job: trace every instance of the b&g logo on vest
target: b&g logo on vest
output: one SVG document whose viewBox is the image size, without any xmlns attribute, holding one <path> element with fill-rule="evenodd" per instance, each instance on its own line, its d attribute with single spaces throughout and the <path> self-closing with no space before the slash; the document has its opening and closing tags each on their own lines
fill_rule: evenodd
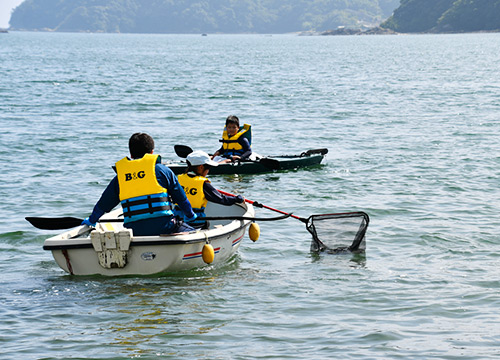
<svg viewBox="0 0 500 360">
<path fill-rule="evenodd" d="M 198 190 L 196 188 L 192 188 L 186 187 L 183 186 L 183 188 L 186 194 L 188 194 L 193 195 L 193 196 L 197 194 Z"/>
<path fill-rule="evenodd" d="M 142 179 L 145 177 L 145 173 L 144 171 L 140 171 L 137 173 L 126 173 L 125 176 L 125 181 L 129 181 L 133 180 Z"/>
</svg>

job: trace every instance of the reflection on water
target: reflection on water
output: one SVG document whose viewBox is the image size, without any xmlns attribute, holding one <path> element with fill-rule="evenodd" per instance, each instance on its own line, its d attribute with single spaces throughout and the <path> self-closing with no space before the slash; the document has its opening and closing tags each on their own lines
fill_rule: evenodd
<svg viewBox="0 0 500 360">
<path fill-rule="evenodd" d="M 367 258 L 365 252 L 353 253 L 349 252 L 345 252 L 329 254 L 324 252 L 320 253 L 311 250 L 310 255 L 313 264 L 314 263 L 328 264 L 341 268 L 345 266 L 356 268 L 362 268 L 366 266 Z"/>
<path fill-rule="evenodd" d="M 168 348 L 168 338 L 186 335 L 192 336 L 207 334 L 225 325 L 223 321 L 215 314 L 214 301 L 224 301 L 223 298 L 218 299 L 213 295 L 223 290 L 228 280 L 224 277 L 228 271 L 232 273 L 238 268 L 238 260 L 233 259 L 229 265 L 217 270 L 190 271 L 162 276 L 128 277 L 105 278 L 100 276 L 90 277 L 61 276 L 48 279 L 45 287 L 33 292 L 67 304 L 71 298 L 74 304 L 68 308 L 52 308 L 51 315 L 57 317 L 65 313 L 65 322 L 74 323 L 74 331 L 86 326 L 90 317 L 100 325 L 93 331 L 89 329 L 80 335 L 80 341 L 99 342 L 105 340 L 110 348 L 117 347 L 128 356 L 136 356 L 157 351 L 158 343 L 165 341 Z"/>
</svg>

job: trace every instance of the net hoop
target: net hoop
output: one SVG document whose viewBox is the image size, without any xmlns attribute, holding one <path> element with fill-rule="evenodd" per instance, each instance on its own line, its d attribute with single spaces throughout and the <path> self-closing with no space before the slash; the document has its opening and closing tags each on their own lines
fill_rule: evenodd
<svg viewBox="0 0 500 360">
<path fill-rule="evenodd" d="M 351 252 L 361 252 L 365 250 L 365 236 L 369 223 L 369 216 L 364 212 L 355 212 L 328 214 L 312 215 L 307 219 L 306 228 L 313 237 L 311 244 L 311 251 L 316 252 L 325 252 L 333 254 Z"/>
</svg>

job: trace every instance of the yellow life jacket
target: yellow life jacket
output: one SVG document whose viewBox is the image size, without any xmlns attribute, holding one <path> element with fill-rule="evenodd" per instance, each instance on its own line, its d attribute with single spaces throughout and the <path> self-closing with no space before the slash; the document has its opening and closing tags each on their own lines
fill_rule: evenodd
<svg viewBox="0 0 500 360">
<path fill-rule="evenodd" d="M 167 190 L 160 185 L 156 177 L 155 168 L 156 164 L 160 159 L 158 155 L 146 154 L 140 159 L 131 160 L 126 157 L 116 163 L 116 169 L 119 186 L 119 196 L 124 213 L 124 223 L 150 218 L 162 216 L 173 216 L 172 205 Z"/>
<path fill-rule="evenodd" d="M 229 137 L 226 127 L 224 127 L 223 135 L 220 141 L 224 150 L 224 156 L 240 155 L 243 154 L 242 147 L 238 141 L 240 137 L 244 137 L 248 139 L 248 140 L 251 145 L 251 125 L 245 123 L 233 137 Z"/>
<path fill-rule="evenodd" d="M 183 188 L 190 203 L 193 209 L 197 214 L 203 212 L 208 202 L 204 194 L 203 188 L 203 184 L 209 180 L 205 177 L 197 175 L 198 176 L 191 176 L 187 174 L 183 174 L 178 176 L 179 183 Z"/>
</svg>

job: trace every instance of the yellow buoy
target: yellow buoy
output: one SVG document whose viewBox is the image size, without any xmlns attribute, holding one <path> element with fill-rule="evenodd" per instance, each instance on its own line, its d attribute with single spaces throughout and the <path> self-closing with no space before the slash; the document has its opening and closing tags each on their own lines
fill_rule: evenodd
<svg viewBox="0 0 500 360">
<path fill-rule="evenodd" d="M 205 263 L 209 264 L 213 262 L 215 254 L 214 253 L 214 249 L 212 245 L 207 243 L 208 244 L 205 244 L 202 250 L 202 259 L 203 259 Z"/>
<path fill-rule="evenodd" d="M 253 224 L 252 222 L 249 228 L 249 238 L 254 242 L 258 240 L 260 236 L 260 226 L 256 223 L 254 222 Z"/>
</svg>

